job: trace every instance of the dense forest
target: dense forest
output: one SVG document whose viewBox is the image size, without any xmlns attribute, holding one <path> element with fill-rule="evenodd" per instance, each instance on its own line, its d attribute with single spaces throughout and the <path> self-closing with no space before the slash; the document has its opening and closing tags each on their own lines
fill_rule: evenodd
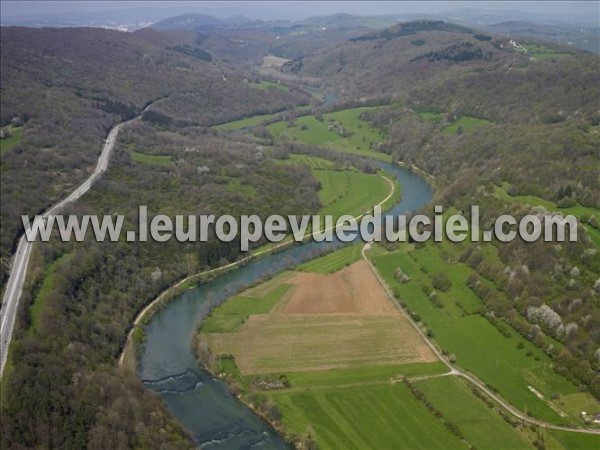
<svg viewBox="0 0 600 450">
<path fill-rule="evenodd" d="M 2 191 L 0 249 L 2 268 L 0 278 L 4 283 L 6 275 L 6 255 L 11 252 L 21 227 L 20 214 L 36 214 L 64 196 L 89 174 L 102 147 L 102 142 L 111 126 L 139 114 L 145 106 L 152 104 L 147 113 L 174 125 L 207 126 L 255 114 L 275 112 L 308 102 L 309 96 L 301 90 L 255 89 L 249 81 L 255 76 L 243 70 L 209 62 L 177 47 L 179 41 L 151 29 L 145 29 L 135 33 L 127 33 L 98 29 L 39 29 L 3 27 L 1 46 L 2 78 L 0 88 L 2 99 L 1 126 L 16 122 L 24 124 L 23 138 L 13 150 L 2 155 Z"/>
<path fill-rule="evenodd" d="M 13 362 L 3 401 L 6 406 L 2 413 L 3 443 L 10 447 L 17 443 L 30 447 L 90 448 L 126 448 L 165 445 L 173 446 L 190 445 L 181 430 L 163 411 L 160 401 L 142 387 L 139 381 L 119 372 L 116 362 L 135 314 L 163 290 L 185 276 L 235 260 L 240 253 L 239 242 L 222 243 L 213 238 L 206 244 L 169 242 L 163 243 L 99 243 L 90 238 L 83 243 L 61 243 L 56 240 L 37 247 L 32 274 L 22 301 L 15 343 L 11 357 Z M 123 130 L 107 176 L 88 195 L 66 212 L 80 214 L 124 214 L 127 218 L 125 227 L 131 229 L 137 221 L 137 205 L 147 205 L 151 214 L 258 214 L 264 217 L 271 214 L 314 213 L 318 208 L 317 183 L 305 166 L 281 163 L 265 154 L 256 144 L 232 142 L 211 136 L 205 128 L 187 127 L 176 132 L 162 131 L 140 121 Z M 137 163 L 131 156 L 142 153 L 148 158 Z M 159 151 L 162 160 L 152 160 Z"/>
</svg>

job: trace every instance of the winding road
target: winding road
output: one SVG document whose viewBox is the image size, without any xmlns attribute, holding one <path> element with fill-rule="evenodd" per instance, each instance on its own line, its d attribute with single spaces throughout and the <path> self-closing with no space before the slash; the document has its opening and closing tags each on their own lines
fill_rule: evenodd
<svg viewBox="0 0 600 450">
<path fill-rule="evenodd" d="M 389 297 L 396 306 L 401 311 L 438 358 L 448 367 L 449 372 L 443 375 L 450 375 L 462 377 L 481 390 L 499 405 L 511 414 L 524 422 L 546 428 L 563 431 L 600 435 L 600 429 L 583 428 L 579 428 L 557 425 L 533 418 L 523 413 L 491 390 L 480 380 L 475 376 L 457 367 L 448 360 L 440 351 L 412 318 L 399 304 L 387 284 L 383 279 L 370 260 L 366 257 L 366 252 L 370 247 L 372 243 L 366 243 L 362 250 L 362 257 L 368 264 L 370 268 Z M 415 377 L 415 382 L 419 379 Z"/>
<path fill-rule="evenodd" d="M 29 242 L 24 233 L 19 240 L 16 252 L 12 263 L 10 275 L 4 294 L 0 316 L 0 378 L 2 377 L 7 358 L 21 295 L 34 242 Z M 102 175 L 106 171 L 111 153 L 112 153 L 117 136 L 122 127 L 141 118 L 141 114 L 151 105 L 149 104 L 142 111 L 139 116 L 114 126 L 110 131 L 107 137 L 93 173 L 65 198 L 51 207 L 40 216 L 36 216 L 34 223 L 47 219 L 48 216 L 57 214 L 68 204 L 75 201 L 85 194 Z"/>
</svg>

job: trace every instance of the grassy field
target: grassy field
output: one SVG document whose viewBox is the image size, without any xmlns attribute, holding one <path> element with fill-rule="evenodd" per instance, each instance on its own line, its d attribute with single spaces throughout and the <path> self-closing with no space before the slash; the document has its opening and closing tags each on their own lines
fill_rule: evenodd
<svg viewBox="0 0 600 450">
<path fill-rule="evenodd" d="M 202 331 L 208 333 L 229 333 L 237 331 L 250 315 L 255 314 L 268 314 L 275 305 L 287 291 L 291 286 L 284 283 L 276 286 L 271 290 L 266 292 L 264 296 L 237 296 L 232 298 L 222 305 L 214 309 L 209 316 L 203 322 L 202 327 Z"/>
<path fill-rule="evenodd" d="M 331 215 L 335 218 L 348 214 L 356 216 L 371 210 L 375 205 L 383 200 L 390 192 L 390 185 L 388 181 L 376 175 L 345 171 L 315 171 L 314 174 L 321 184 L 322 188 L 319 192 L 319 197 L 323 206 L 319 214 Z"/>
<path fill-rule="evenodd" d="M 374 365 L 388 365 L 419 362 L 422 358 L 421 349 L 412 343 L 420 339 L 412 327 L 403 316 L 397 314 L 364 317 L 355 314 L 263 314 L 251 316 L 235 333 L 210 333 L 209 338 L 210 346 L 215 354 L 232 354 L 242 374 L 247 375 L 346 368 L 363 367 Z"/>
<path fill-rule="evenodd" d="M 28 311 L 31 319 L 31 323 L 28 332 L 33 332 L 38 331 L 39 320 L 39 316 L 45 304 L 46 299 L 54 287 L 55 279 L 55 272 L 61 265 L 69 262 L 71 258 L 71 255 L 64 255 L 55 261 L 49 266 L 46 268 L 46 272 L 42 284 L 37 293 L 33 302 Z"/>
<path fill-rule="evenodd" d="M 324 256 L 299 265 L 297 270 L 321 274 L 329 274 L 337 271 L 357 261 L 361 258 L 361 251 L 363 244 L 360 243 L 347 246 L 337 251 L 328 254 Z"/>
<path fill-rule="evenodd" d="M 301 117 L 295 120 L 294 126 L 289 127 L 287 122 L 282 121 L 271 124 L 267 128 L 275 138 L 297 140 L 308 144 L 325 145 L 335 150 L 358 154 L 385 161 L 390 161 L 389 155 L 374 151 L 372 147 L 385 139 L 385 133 L 373 127 L 367 122 L 360 119 L 362 113 L 374 108 L 368 107 L 361 107 L 323 114 L 323 120 L 319 120 L 313 115 Z"/>
<path fill-rule="evenodd" d="M 450 134 L 457 134 L 461 129 L 461 132 L 466 133 L 470 132 L 477 128 L 490 124 L 491 122 L 487 120 L 468 116 L 463 116 L 449 125 L 443 129 L 443 133 Z"/>
<path fill-rule="evenodd" d="M 506 326 L 510 337 L 506 337 L 485 318 L 475 313 L 479 301 L 465 284 L 472 270 L 462 263 L 448 263 L 442 246 L 428 245 L 418 250 L 400 251 L 374 256 L 373 261 L 388 284 L 413 313 L 417 314 L 421 320 L 432 333 L 435 341 L 450 354 L 454 354 L 458 365 L 476 375 L 516 407 L 536 417 L 555 423 L 565 423 L 566 419 L 561 417 L 553 408 L 560 406 L 540 399 L 528 389 L 532 386 L 549 400 L 554 393 L 559 393 L 568 402 L 569 395 L 577 392 L 576 388 L 552 370 L 550 357 Z M 431 285 L 431 276 L 443 270 L 453 282 L 449 292 L 436 292 L 443 307 L 437 307 L 423 291 L 422 284 Z M 394 272 L 398 266 L 412 279 L 407 284 L 399 284 L 394 277 Z M 577 421 L 576 417 L 571 417 L 571 421 Z M 522 342 L 522 349 L 516 348 Z"/>
<path fill-rule="evenodd" d="M 402 376 L 411 377 L 417 377 L 442 374 L 448 371 L 447 367 L 440 361 L 436 362 L 422 363 L 413 363 L 356 367 L 349 369 L 336 369 L 313 371 L 287 372 L 286 375 L 293 389 L 304 388 L 314 389 L 319 388 L 337 386 L 381 384 L 389 384 L 391 379 L 401 379 Z"/>
<path fill-rule="evenodd" d="M 253 390 L 249 387 L 258 379 L 279 379 L 283 374 L 289 383 L 287 388 L 260 391 L 261 398 L 273 401 L 281 414 L 284 428 L 300 435 L 309 430 L 321 449 L 372 448 L 433 448 L 456 449 L 474 447 L 491 449 L 532 448 L 538 433 L 528 427 L 520 431 L 504 421 L 496 406 L 492 408 L 475 395 L 465 382 L 452 376 L 434 377 L 449 371 L 441 361 L 415 361 L 411 350 L 420 339 L 404 318 L 401 326 L 393 315 L 285 313 L 298 288 L 295 272 L 287 272 L 235 297 L 216 310 L 219 316 L 240 316 L 234 327 L 214 327 L 212 333 L 205 334 L 214 353 L 234 356 L 219 360 L 219 370 L 242 387 L 242 398 Z M 390 286 L 400 291 L 410 310 L 418 314 L 441 346 L 456 356 L 458 365 L 476 374 L 512 403 L 535 416 L 554 422 L 564 421 L 549 405 L 535 396 L 526 386 L 532 386 L 548 398 L 555 392 L 562 394 L 553 406 L 570 413 L 589 406 L 590 399 L 551 370 L 546 355 L 513 332 L 508 339 L 484 318 L 475 313 L 479 301 L 465 285 L 470 269 L 462 264 L 449 264 L 441 255 L 447 256 L 448 248 L 428 246 L 418 250 L 407 244 L 402 250 L 392 253 L 379 250 L 373 258 Z M 357 258 L 360 245 L 344 248 L 303 265 L 299 268 L 319 274 L 329 273 Z M 542 432 L 548 448 L 595 448 L 596 438 L 570 433 Z M 436 307 L 423 293 L 420 283 L 429 283 L 437 271 L 445 271 L 453 282 L 450 291 L 440 294 L 444 307 Z M 413 396 L 401 380 L 407 376 L 444 417 L 437 417 Z M 393 273 L 397 266 L 412 278 L 407 284 L 395 284 Z M 466 436 L 463 442 L 444 424 L 451 421 Z M 257 303 L 247 303 L 250 296 L 260 299 Z M 523 349 L 516 348 L 523 341 Z"/>
<path fill-rule="evenodd" d="M 488 406 L 473 394 L 472 390 L 465 385 L 463 381 L 455 377 L 439 377 L 415 382 L 416 387 L 423 392 L 428 400 L 449 419 L 458 425 L 468 442 L 477 448 L 493 450 L 493 449 L 502 450 L 509 448 L 516 449 L 530 449 L 534 448 L 533 444 L 520 432 L 505 421 L 498 412 Z"/>
<path fill-rule="evenodd" d="M 288 158 L 291 161 L 304 164 L 308 166 L 312 170 L 332 170 L 334 165 L 332 161 L 325 159 L 317 157 L 305 155 L 295 154 L 290 154 Z"/>
<path fill-rule="evenodd" d="M 545 434 L 547 447 L 548 449 L 560 448 L 582 450 L 597 450 L 600 446 L 600 435 L 595 435 L 576 433 L 554 430 L 550 430 Z"/>
<path fill-rule="evenodd" d="M 139 152 L 134 151 L 130 151 L 131 158 L 136 162 L 144 164 L 159 166 L 168 167 L 172 165 L 172 157 L 165 155 L 152 155 L 146 154 Z"/>
<path fill-rule="evenodd" d="M 550 211 L 559 211 L 565 214 L 571 214 L 575 216 L 579 219 L 593 215 L 600 216 L 600 210 L 596 208 L 583 206 L 578 204 L 571 207 L 558 207 L 556 203 L 548 200 L 545 200 L 535 196 L 520 195 L 512 196 L 507 193 L 505 187 L 501 187 L 497 186 L 495 190 L 495 195 L 504 200 L 525 204 L 532 206 L 541 206 Z"/>
<path fill-rule="evenodd" d="M 289 429 L 303 434 L 310 425 L 313 430 L 320 449 L 364 449 L 368 448 L 389 449 L 414 449 L 418 448 L 437 449 L 467 449 L 466 445 L 455 436 L 420 403 L 413 396 L 402 383 L 392 385 L 385 385 L 345 388 L 333 388 L 326 390 L 308 390 L 300 392 L 284 392 L 271 394 L 283 415 L 283 422 Z"/>
<path fill-rule="evenodd" d="M 390 182 L 384 178 L 375 174 L 368 174 L 360 172 L 353 168 L 346 170 L 333 170 L 333 162 L 321 158 L 304 155 L 290 155 L 289 161 L 305 164 L 310 167 L 313 174 L 320 184 L 319 197 L 322 207 L 319 211 L 319 215 L 332 215 L 335 221 L 338 217 L 348 214 L 355 217 L 372 210 L 374 206 L 386 198 L 391 192 Z M 393 200 L 400 199 L 400 187 L 390 174 L 388 176 L 390 181 L 394 182 L 394 193 Z"/>
<path fill-rule="evenodd" d="M 539 59 L 557 57 L 563 57 L 571 55 L 571 53 L 563 52 L 559 52 L 552 49 L 546 46 L 538 44 L 528 44 L 524 46 L 526 49 L 529 56 Z"/>
<path fill-rule="evenodd" d="M 443 115 L 439 113 L 437 113 L 425 111 L 426 112 L 422 112 L 418 113 L 418 115 L 421 119 L 432 122 L 438 122 L 442 120 L 443 119 Z"/>
<path fill-rule="evenodd" d="M 309 427 L 320 449 L 386 448 L 468 448 L 401 383 L 390 383 L 391 379 L 442 374 L 448 369 L 431 354 L 423 361 L 423 351 L 430 352 L 407 320 L 395 308 L 382 290 L 383 299 L 394 313 L 378 314 L 286 314 L 285 309 L 294 299 L 288 297 L 288 286 L 295 283 L 294 272 L 288 272 L 246 291 L 216 309 L 209 321 L 216 317 L 253 315 L 225 333 L 223 327 L 204 324 L 202 330 L 203 339 L 207 339 L 214 355 L 225 354 L 234 356 L 217 358 L 217 372 L 227 374 L 248 395 L 256 379 L 279 379 L 284 374 L 289 383 L 287 389 L 259 391 L 261 396 L 273 402 L 282 414 L 282 423 L 286 430 L 302 435 Z M 304 268 L 325 274 L 359 257 L 360 245 L 354 245 L 321 257 Z M 358 277 L 352 277 L 346 287 L 357 287 L 359 298 L 362 285 Z M 256 297 L 249 308 L 249 296 Z M 370 269 L 367 274 L 377 283 Z"/>
<path fill-rule="evenodd" d="M 5 138 L 0 140 L 0 155 L 1 155 L 7 152 L 20 142 L 22 137 L 24 127 L 13 127 L 12 125 L 5 128 L 10 133 L 10 137 Z"/>
</svg>

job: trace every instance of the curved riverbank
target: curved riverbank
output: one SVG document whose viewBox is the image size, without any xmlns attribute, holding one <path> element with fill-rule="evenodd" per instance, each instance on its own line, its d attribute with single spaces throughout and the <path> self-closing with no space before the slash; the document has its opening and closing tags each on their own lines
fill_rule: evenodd
<svg viewBox="0 0 600 450">
<path fill-rule="evenodd" d="M 250 255 L 229 264 L 188 276 L 162 292 L 155 299 L 142 309 L 135 319 L 129 332 L 123 349 L 119 358 L 118 366 L 122 369 L 134 373 L 137 369 L 137 346 L 143 339 L 143 326 L 157 311 L 170 301 L 188 290 L 193 289 L 199 282 L 208 281 L 213 277 L 245 265 L 258 258 L 272 254 L 294 245 L 295 241 L 291 238 L 275 245 L 265 244 L 263 249 L 259 248 L 252 251 Z M 378 175 L 389 183 L 390 189 L 388 195 L 375 206 L 385 208 L 387 203 L 396 195 L 396 182 L 383 175 Z M 354 218 L 358 220 L 372 211 L 368 210 Z M 304 241 L 310 239 L 314 233 L 306 233 Z M 329 227 L 323 231 L 327 231 L 336 227 Z"/>
<path fill-rule="evenodd" d="M 341 246 L 341 242 L 319 243 L 312 241 L 293 246 L 251 261 L 181 294 L 157 310 L 148 309 L 146 314 L 153 313 L 152 320 L 139 319 L 137 323 L 146 323 L 144 345 L 140 347 L 139 375 L 145 386 L 159 393 L 169 408 L 198 444 L 211 442 L 211 448 L 246 448 L 252 445 L 259 445 L 263 448 L 286 448 L 286 444 L 271 427 L 235 398 L 223 382 L 215 378 L 199 366 L 191 349 L 191 342 L 201 321 L 216 306 L 231 296 L 256 283 L 297 264 L 312 259 L 321 254 Z M 403 189 L 403 198 L 387 214 L 396 215 L 416 210 L 431 200 L 432 190 L 423 178 L 405 169 L 383 164 L 383 168 L 398 179 Z"/>
</svg>

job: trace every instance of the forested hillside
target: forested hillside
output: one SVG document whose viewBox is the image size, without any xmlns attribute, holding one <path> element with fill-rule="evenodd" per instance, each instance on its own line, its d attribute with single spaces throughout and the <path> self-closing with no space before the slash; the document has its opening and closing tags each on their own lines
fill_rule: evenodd
<svg viewBox="0 0 600 450">
<path fill-rule="evenodd" d="M 600 255 L 599 251 L 600 165 L 600 61 L 597 56 L 584 53 L 543 58 L 530 57 L 518 47 L 491 36 L 485 37 L 467 29 L 442 24 L 417 22 L 370 34 L 333 49 L 328 57 L 337 67 L 336 74 L 325 62 L 325 53 L 306 59 L 303 70 L 320 75 L 325 72 L 335 79 L 346 80 L 350 93 L 367 90 L 377 96 L 379 102 L 395 105 L 364 113 L 364 117 L 387 133 L 388 139 L 376 148 L 399 161 L 421 168 L 435 176 L 438 188 L 437 203 L 468 215 L 471 204 L 481 206 L 484 226 L 490 227 L 495 216 L 512 212 L 517 218 L 529 213 L 555 212 L 575 215 L 580 221 L 578 243 L 549 245 L 541 242 L 530 244 L 520 241 L 507 244 L 496 243 L 498 257 L 491 256 L 491 244 L 471 244 L 461 258 L 480 274 L 470 285 L 486 305 L 481 314 L 500 318 L 555 358 L 557 370 L 600 398 Z M 483 57 L 449 58 L 427 56 L 440 55 L 456 46 L 471 49 L 481 47 Z M 494 282 L 501 294 L 486 286 L 486 280 Z M 366 67 L 381 67 L 387 70 L 367 71 Z"/>
<path fill-rule="evenodd" d="M 166 446 L 171 448 L 189 445 L 178 425 L 174 424 L 159 401 L 132 376 L 119 371 L 117 361 L 134 316 L 162 291 L 183 277 L 236 260 L 240 253 L 238 241 L 222 243 L 213 238 L 207 243 L 150 242 L 144 243 L 97 243 L 89 235 L 84 243 L 62 243 L 55 241 L 37 246 L 26 291 L 23 296 L 7 381 L 3 380 L 2 444 L 8 448 L 18 443 L 30 447 L 125 448 Z M 137 123 L 122 132 L 107 175 L 81 201 L 69 208 L 69 214 L 126 214 L 126 228 L 131 229 L 137 224 L 138 205 L 147 205 L 151 214 L 258 214 L 263 217 L 272 214 L 314 213 L 320 205 L 316 193 L 318 183 L 304 166 L 282 165 L 252 144 L 237 143 L 213 137 L 202 128 L 187 127 L 177 132 L 158 130 L 145 123 Z"/>
<path fill-rule="evenodd" d="M 38 213 L 63 196 L 87 175 L 95 163 L 108 129 L 117 122 L 134 117 L 147 105 L 152 104 L 146 113 L 148 119 L 164 125 L 207 126 L 253 114 L 276 112 L 308 101 L 309 96 L 297 90 L 257 89 L 247 82 L 250 74 L 198 58 L 193 51 L 181 51 L 195 47 L 150 29 L 129 33 L 87 28 L 44 29 L 2 28 L 1 52 L 2 78 L 0 89 L 2 97 L 1 126 L 11 123 L 24 125 L 20 142 L 2 155 L 2 193 L 0 247 L 3 264 L 2 279 L 6 276 L 7 256 L 11 251 L 21 227 L 20 215 Z"/>
</svg>

